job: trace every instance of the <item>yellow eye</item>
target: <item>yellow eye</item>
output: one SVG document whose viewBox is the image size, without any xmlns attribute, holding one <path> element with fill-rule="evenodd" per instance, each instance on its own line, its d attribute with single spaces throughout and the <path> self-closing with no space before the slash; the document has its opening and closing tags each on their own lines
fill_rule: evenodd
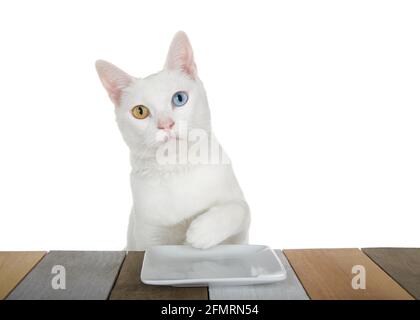
<svg viewBox="0 0 420 320">
<path fill-rule="evenodd" d="M 145 106 L 141 105 L 136 105 L 138 106 L 133 107 L 131 111 L 133 116 L 138 119 L 143 119 L 147 118 L 150 114 L 150 113 L 149 109 Z"/>
</svg>

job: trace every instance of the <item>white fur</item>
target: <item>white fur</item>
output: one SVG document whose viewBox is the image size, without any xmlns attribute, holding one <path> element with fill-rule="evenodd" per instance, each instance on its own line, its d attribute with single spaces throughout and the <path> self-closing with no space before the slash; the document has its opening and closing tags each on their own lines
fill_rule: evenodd
<svg viewBox="0 0 420 320">
<path fill-rule="evenodd" d="M 131 181 L 133 204 L 128 231 L 127 250 L 143 250 L 153 245 L 186 243 L 198 248 L 208 248 L 220 243 L 247 243 L 250 220 L 249 209 L 235 177 L 230 164 L 182 164 L 162 165 L 156 161 L 156 150 L 168 141 L 162 137 L 175 137 L 185 140 L 189 138 L 179 130 L 181 121 L 188 123 L 187 135 L 193 128 L 203 129 L 211 138 L 210 114 L 204 87 L 198 77 L 191 47 L 185 33 L 179 32 L 175 36 L 170 48 L 164 70 L 142 79 L 132 77 L 111 64 L 100 60 L 96 66 L 101 80 L 115 106 L 116 119 L 123 137 L 130 149 L 132 170 Z M 171 101 L 172 95 L 178 91 L 186 91 L 190 97 L 185 107 L 173 108 Z M 152 116 L 142 120 L 134 118 L 131 113 L 131 109 L 138 104 L 148 106 Z M 170 130 L 158 129 L 158 119 L 173 119 L 176 125 Z"/>
</svg>

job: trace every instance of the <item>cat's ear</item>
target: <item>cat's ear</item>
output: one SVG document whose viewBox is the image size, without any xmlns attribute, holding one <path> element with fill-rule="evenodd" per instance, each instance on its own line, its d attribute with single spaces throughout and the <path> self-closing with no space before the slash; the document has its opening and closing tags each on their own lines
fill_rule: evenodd
<svg viewBox="0 0 420 320">
<path fill-rule="evenodd" d="M 100 79 L 110 98 L 116 107 L 119 104 L 121 95 L 123 89 L 130 85 L 135 78 L 126 73 L 114 65 L 106 61 L 102 60 L 97 60 L 95 66 Z"/>
<path fill-rule="evenodd" d="M 165 69 L 174 70 L 179 70 L 183 72 L 195 80 L 197 77 L 197 68 L 194 60 L 192 47 L 187 36 L 183 31 L 178 31 L 175 35 L 170 46 L 165 66 Z"/>
</svg>

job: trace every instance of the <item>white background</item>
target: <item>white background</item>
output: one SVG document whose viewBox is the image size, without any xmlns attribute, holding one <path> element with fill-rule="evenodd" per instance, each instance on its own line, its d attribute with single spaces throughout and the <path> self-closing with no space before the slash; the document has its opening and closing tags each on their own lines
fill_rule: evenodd
<svg viewBox="0 0 420 320">
<path fill-rule="evenodd" d="M 1 1 L 0 10 L 0 250 L 33 249 L 123 249 L 131 202 L 128 153 L 116 125 L 112 106 L 96 75 L 93 62 L 99 58 L 109 60 L 135 76 L 145 76 L 161 69 L 173 34 L 178 30 L 187 31 L 193 46 L 200 76 L 207 88 L 215 132 L 232 159 L 236 173 L 252 210 L 251 242 L 279 248 L 388 246 L 419 246 L 420 178 L 420 3 L 413 1 L 206 1 L 36 1 Z"/>
</svg>

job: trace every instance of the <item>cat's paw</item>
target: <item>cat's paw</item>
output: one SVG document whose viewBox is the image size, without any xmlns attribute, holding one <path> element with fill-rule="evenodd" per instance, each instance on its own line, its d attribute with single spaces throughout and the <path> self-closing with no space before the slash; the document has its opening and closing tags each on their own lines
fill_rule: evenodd
<svg viewBox="0 0 420 320">
<path fill-rule="evenodd" d="M 186 233 L 186 243 L 196 248 L 202 249 L 206 249 L 216 245 L 223 241 L 225 239 L 218 230 L 218 223 L 213 219 L 207 216 L 201 216 L 192 221 L 192 222 Z"/>
</svg>

